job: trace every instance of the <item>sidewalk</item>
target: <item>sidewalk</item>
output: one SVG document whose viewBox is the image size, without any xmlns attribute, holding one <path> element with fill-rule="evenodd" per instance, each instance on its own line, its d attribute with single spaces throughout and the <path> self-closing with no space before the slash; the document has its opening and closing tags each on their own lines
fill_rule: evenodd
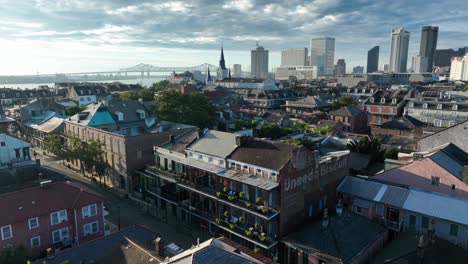
<svg viewBox="0 0 468 264">
<path fill-rule="evenodd" d="M 114 225 L 118 226 L 120 211 L 120 219 L 121 229 L 133 225 L 143 225 L 157 233 L 161 234 L 162 238 L 168 243 L 173 242 L 185 249 L 189 249 L 191 246 L 196 244 L 197 236 L 201 240 L 209 238 L 204 232 L 195 230 L 193 228 L 183 227 L 171 222 L 167 223 L 157 218 L 146 213 L 146 209 L 134 205 L 134 202 L 127 198 L 123 198 L 119 191 L 108 187 L 101 186 L 87 178 L 83 177 L 80 173 L 74 171 L 62 165 L 62 161 L 52 156 L 44 156 L 42 150 L 36 149 L 38 159 L 41 159 L 42 166 L 52 170 L 63 174 L 72 181 L 80 182 L 92 190 L 97 192 L 106 197 L 104 204 L 109 214 L 106 219 Z"/>
</svg>

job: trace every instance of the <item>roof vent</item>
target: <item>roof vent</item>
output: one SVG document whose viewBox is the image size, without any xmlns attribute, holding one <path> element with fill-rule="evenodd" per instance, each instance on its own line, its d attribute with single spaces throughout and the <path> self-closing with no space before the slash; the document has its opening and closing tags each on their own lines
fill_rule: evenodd
<svg viewBox="0 0 468 264">
<path fill-rule="evenodd" d="M 52 183 L 52 180 L 47 180 L 45 181 L 41 181 L 40 183 L 40 187 L 43 188 L 47 187 L 48 185 Z"/>
<path fill-rule="evenodd" d="M 19 208 L 18 206 L 18 210 L 22 210 L 23 208 L 21 205 Z"/>
</svg>

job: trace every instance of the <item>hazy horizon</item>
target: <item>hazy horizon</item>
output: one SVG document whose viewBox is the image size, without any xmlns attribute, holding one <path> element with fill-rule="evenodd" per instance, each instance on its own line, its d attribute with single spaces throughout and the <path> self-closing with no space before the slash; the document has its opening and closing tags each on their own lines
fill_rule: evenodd
<svg viewBox="0 0 468 264">
<path fill-rule="evenodd" d="M 257 41 L 271 52 L 269 70 L 280 65 L 280 51 L 288 48 L 309 47 L 309 39 L 315 37 L 328 36 L 336 38 L 335 61 L 340 58 L 346 59 L 348 73 L 357 65 L 366 67 L 367 51 L 375 45 L 381 45 L 379 67 L 388 62 L 391 28 L 404 27 L 411 31 L 408 65 L 411 65 L 411 56 L 419 51 L 421 26 L 439 26 L 438 49 L 468 46 L 468 29 L 465 25 L 468 15 L 460 9 L 463 4 L 455 0 L 430 3 L 420 0 L 408 2 L 403 0 L 390 2 L 365 0 L 345 1 L 337 0 L 293 1 L 263 1 L 257 0 L 212 1 L 204 0 L 182 1 L 131 1 L 91 0 L 87 1 L 69 0 L 64 1 L 42 0 L 9 1 L 0 0 L 2 20 L 0 24 L 0 46 L 3 62 L 0 66 L 0 75 L 97 71 L 109 71 L 144 63 L 160 66 L 193 66 L 203 63 L 218 64 L 220 45 L 224 45 L 227 66 L 240 62 L 245 70 L 250 64 L 250 50 L 254 48 Z"/>
</svg>

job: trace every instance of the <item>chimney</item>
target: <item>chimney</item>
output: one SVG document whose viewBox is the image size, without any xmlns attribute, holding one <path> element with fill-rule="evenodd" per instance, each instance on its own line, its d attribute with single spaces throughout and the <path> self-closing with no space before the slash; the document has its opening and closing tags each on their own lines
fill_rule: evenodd
<svg viewBox="0 0 468 264">
<path fill-rule="evenodd" d="M 154 250 L 156 254 L 160 256 L 164 256 L 164 250 L 163 241 L 161 237 L 157 237 L 154 241 L 153 239 L 153 243 L 155 247 Z"/>
<path fill-rule="evenodd" d="M 242 145 L 242 136 L 238 135 L 237 135 L 235 139 L 236 143 L 235 143 L 237 147 L 241 147 Z"/>
<path fill-rule="evenodd" d="M 414 153 L 413 156 L 413 160 L 419 160 L 423 159 L 424 155 L 421 153 Z"/>
<path fill-rule="evenodd" d="M 329 224 L 329 221 L 328 210 L 326 207 L 324 210 L 324 215 L 322 221 L 322 228 L 327 228 Z"/>
<path fill-rule="evenodd" d="M 143 99 L 141 98 L 139 98 L 138 101 L 142 106 L 143 104 Z"/>
<path fill-rule="evenodd" d="M 45 181 L 41 181 L 40 183 L 40 187 L 43 188 L 47 187 L 48 185 L 52 183 L 52 181 L 51 180 L 47 180 Z"/>
</svg>

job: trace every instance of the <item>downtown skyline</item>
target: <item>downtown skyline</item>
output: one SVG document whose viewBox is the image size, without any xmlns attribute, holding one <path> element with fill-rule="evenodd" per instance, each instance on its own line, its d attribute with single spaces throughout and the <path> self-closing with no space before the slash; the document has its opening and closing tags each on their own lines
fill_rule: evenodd
<svg viewBox="0 0 468 264">
<path fill-rule="evenodd" d="M 310 1 L 267 1 L 240 0 L 234 1 L 161 1 L 136 3 L 132 1 L 50 1 L 46 0 L 28 1 L 14 1 L 0 0 L 2 20 L 0 24 L 0 46 L 3 62 L 0 66 L 0 75 L 111 70 L 133 66 L 139 63 L 146 63 L 158 66 L 192 66 L 206 62 L 217 65 L 221 43 L 225 46 L 226 66 L 232 68 L 232 64 L 241 64 L 244 70 L 250 65 L 250 50 L 254 49 L 256 41 L 270 51 L 269 70 L 280 65 L 282 49 L 309 47 L 310 38 L 328 36 L 336 39 L 334 64 L 339 59 L 345 59 L 349 70 L 358 65 L 366 65 L 367 51 L 376 45 L 380 46 L 379 67 L 389 62 L 390 44 L 391 40 L 390 33 L 393 28 L 404 27 L 411 32 L 409 44 L 409 61 L 412 54 L 418 53 L 422 26 L 439 26 L 438 49 L 468 46 L 468 29 L 462 25 L 467 15 L 459 9 L 459 1 L 436 2 L 428 4 L 423 1 L 399 1 L 377 3 L 365 0 L 357 1 L 322 0 Z M 425 5 L 430 5 L 431 8 L 420 9 Z M 443 13 L 439 10 L 450 10 Z"/>
</svg>

